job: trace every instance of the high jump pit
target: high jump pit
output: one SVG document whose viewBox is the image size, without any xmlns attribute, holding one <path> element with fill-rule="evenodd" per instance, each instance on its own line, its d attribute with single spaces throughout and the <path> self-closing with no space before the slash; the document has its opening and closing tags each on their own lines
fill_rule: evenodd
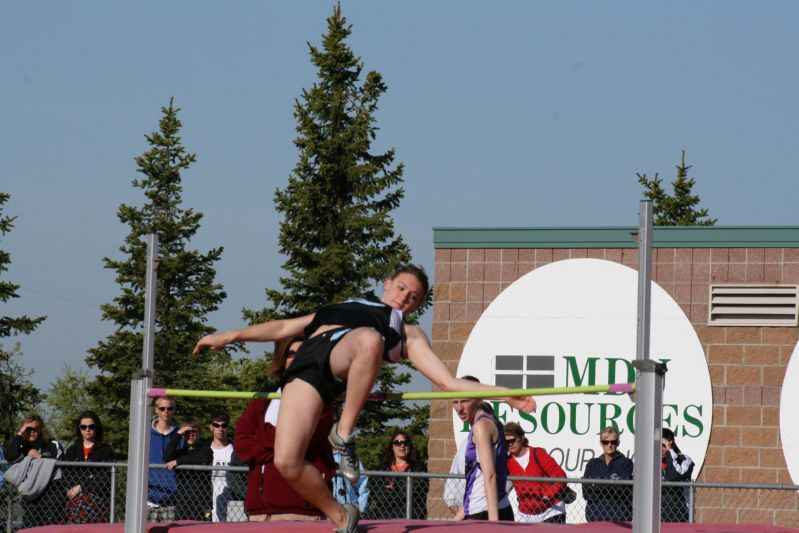
<svg viewBox="0 0 799 533">
<path fill-rule="evenodd" d="M 532 531 L 539 533 L 567 533 L 571 532 L 614 533 L 628 533 L 632 531 L 632 523 L 596 522 L 570 525 L 475 521 L 367 520 L 359 521 L 357 532 L 362 533 L 492 533 Z M 217 523 L 184 521 L 151 523 L 146 524 L 146 533 L 278 533 L 282 532 L 297 533 L 316 533 L 329 532 L 334 528 L 328 520 L 316 521 L 286 521 Z M 775 526 L 751 524 L 717 524 L 661 523 L 661 533 L 799 533 L 799 529 Z M 124 533 L 124 523 L 110 524 L 54 525 L 20 530 L 20 532 L 41 533 Z"/>
</svg>

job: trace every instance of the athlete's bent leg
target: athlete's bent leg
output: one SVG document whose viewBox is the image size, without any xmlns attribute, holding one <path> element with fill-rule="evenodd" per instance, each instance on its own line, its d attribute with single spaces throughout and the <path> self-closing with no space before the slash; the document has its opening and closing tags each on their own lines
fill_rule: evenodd
<svg viewBox="0 0 799 533">
<path fill-rule="evenodd" d="M 347 512 L 332 496 L 319 471 L 314 467 L 306 462 L 304 458 L 312 436 L 316 429 L 320 415 L 323 409 L 323 402 L 317 391 L 305 381 L 294 379 L 283 388 L 276 432 L 274 463 L 277 469 L 290 485 L 302 496 L 321 511 L 338 527 L 346 527 L 349 519 Z"/>
<path fill-rule="evenodd" d="M 332 350 L 330 357 L 330 367 L 334 376 L 347 381 L 346 400 L 338 424 L 338 435 L 346 439 L 354 430 L 357 418 L 364 406 L 379 373 L 381 365 L 384 341 L 382 337 L 376 330 L 369 328 L 359 328 L 350 332 L 341 339 Z"/>
</svg>

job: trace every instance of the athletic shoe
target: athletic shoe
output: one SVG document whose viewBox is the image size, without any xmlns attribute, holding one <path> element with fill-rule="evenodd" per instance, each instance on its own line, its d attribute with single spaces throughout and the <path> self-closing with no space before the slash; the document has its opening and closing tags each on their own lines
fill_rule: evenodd
<svg viewBox="0 0 799 533">
<path fill-rule="evenodd" d="M 335 528 L 333 533 L 357 533 L 357 526 L 360 516 L 360 512 L 358 506 L 352 503 L 348 503 L 343 505 L 348 515 L 348 522 L 346 528 Z"/>
<path fill-rule="evenodd" d="M 338 425 L 337 422 L 331 429 L 329 436 L 329 441 L 333 448 L 340 452 L 340 458 L 339 469 L 342 475 L 352 483 L 356 483 L 360 477 L 360 470 L 354 435 L 350 435 L 346 440 L 339 435 L 337 431 Z"/>
</svg>

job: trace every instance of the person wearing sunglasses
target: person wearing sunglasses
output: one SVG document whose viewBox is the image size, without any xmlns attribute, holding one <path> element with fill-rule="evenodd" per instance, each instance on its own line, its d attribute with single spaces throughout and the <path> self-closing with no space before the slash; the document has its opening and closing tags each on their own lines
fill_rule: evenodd
<svg viewBox="0 0 799 533">
<path fill-rule="evenodd" d="M 63 455 L 63 450 L 59 442 L 51 437 L 42 418 L 35 414 L 29 414 L 23 420 L 16 434 L 6 444 L 4 449 L 6 460 L 11 464 L 26 457 L 53 459 L 60 460 Z M 34 500 L 21 499 L 24 528 L 42 526 L 57 523 L 63 519 L 63 511 L 66 499 L 62 485 L 59 480 L 52 479 L 41 494 Z"/>
<path fill-rule="evenodd" d="M 230 418 L 227 412 L 218 412 L 213 414 L 209 428 L 213 436 L 210 446 L 212 457 L 212 464 L 216 466 L 243 465 L 236 455 L 233 446 L 228 437 L 229 433 Z M 228 522 L 228 502 L 233 499 L 232 484 L 232 478 L 240 474 L 222 470 L 213 470 L 211 475 L 212 487 L 212 522 Z"/>
<path fill-rule="evenodd" d="M 530 523 L 565 523 L 566 509 L 560 495 L 565 487 L 564 483 L 525 481 L 514 480 L 513 485 L 518 502 L 519 512 L 515 515 L 516 521 Z M 508 448 L 508 457 L 507 461 L 508 471 L 511 476 L 566 478 L 566 474 L 545 449 L 530 446 L 524 431 L 518 423 L 510 422 L 504 426 L 505 438 Z"/>
<path fill-rule="evenodd" d="M 164 468 L 151 468 L 148 477 L 148 521 L 152 522 L 175 521 L 175 500 L 177 488 L 177 480 L 174 472 Z M 150 429 L 150 443 L 149 464 L 154 465 L 161 465 L 166 463 L 165 455 L 167 447 L 178 427 L 174 418 L 176 407 L 174 399 L 167 396 L 160 396 L 155 398 L 153 403 L 154 415 Z"/>
<path fill-rule="evenodd" d="M 368 517 L 376 519 L 406 519 L 406 503 L 407 479 L 403 477 L 385 477 L 373 476 L 370 481 L 373 505 Z M 419 460 L 411 435 L 406 430 L 396 429 L 392 434 L 384 450 L 380 470 L 391 472 L 427 472 L 427 466 Z M 415 477 L 412 482 L 411 505 L 411 519 L 423 520 L 427 517 L 426 507 L 428 488 L 428 479 Z"/>
<path fill-rule="evenodd" d="M 62 471 L 67 491 L 67 515 L 65 520 L 66 524 L 107 523 L 109 519 L 111 483 L 110 468 L 74 467 L 63 467 Z M 103 438 L 103 426 L 99 416 L 94 411 L 83 411 L 77 418 L 75 424 L 75 440 L 66 450 L 63 460 L 73 462 L 115 462 L 115 453 Z"/>
<path fill-rule="evenodd" d="M 226 470 L 212 470 L 208 482 L 208 471 L 187 471 L 181 476 L 187 483 L 178 486 L 177 508 L 203 515 L 195 519 L 205 519 L 205 513 L 210 506 L 206 503 L 210 501 L 211 517 L 212 522 L 228 522 L 227 507 L 233 497 L 229 474 L 235 474 Z M 228 438 L 230 419 L 228 413 L 221 411 L 213 414 L 208 427 L 213 436 L 212 441 L 203 443 L 199 441 L 199 422 L 195 419 L 187 419 L 197 424 L 184 426 L 181 430 L 185 429 L 185 440 L 183 448 L 187 451 L 165 465 L 169 470 L 181 465 L 212 465 L 217 466 L 244 465 L 235 454 L 234 449 Z M 210 485 L 210 493 L 206 490 Z"/>
<path fill-rule="evenodd" d="M 206 471 L 175 469 L 181 465 L 210 465 L 213 459 L 208 442 L 201 441 L 201 421 L 195 417 L 190 416 L 184 418 L 178 430 L 173 433 L 165 451 L 166 469 L 175 471 L 177 482 L 177 488 L 175 498 L 175 514 L 176 520 L 206 520 L 212 506 L 210 472 Z"/>
<path fill-rule="evenodd" d="M 583 496 L 586 501 L 586 520 L 590 522 L 595 521 L 605 521 L 620 522 L 632 520 L 632 484 L 600 484 L 584 483 L 582 487 Z M 585 479 L 633 480 L 633 462 L 619 451 L 620 437 L 618 430 L 612 426 L 607 426 L 600 435 L 600 442 L 603 451 L 602 455 L 588 461 L 583 475 Z"/>
</svg>

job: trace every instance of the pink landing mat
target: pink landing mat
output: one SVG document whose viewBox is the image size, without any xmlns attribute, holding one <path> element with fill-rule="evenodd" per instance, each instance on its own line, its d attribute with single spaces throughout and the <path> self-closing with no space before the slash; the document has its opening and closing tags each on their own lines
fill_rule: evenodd
<svg viewBox="0 0 799 533">
<path fill-rule="evenodd" d="M 470 521 L 461 522 L 405 520 L 387 521 L 366 520 L 359 523 L 358 533 L 490 533 L 532 531 L 540 533 L 632 533 L 631 523 L 596 522 L 576 525 L 534 524 Z M 181 521 L 177 522 L 147 523 L 147 533 L 262 533 L 266 532 L 317 533 L 329 533 L 332 529 L 332 524 L 326 521 L 310 522 L 295 521 L 216 523 Z M 707 524 L 663 523 L 661 529 L 662 533 L 799 533 L 799 529 L 788 527 L 747 524 Z M 20 530 L 20 532 L 41 533 L 124 533 L 124 524 L 90 524 L 88 525 L 50 526 Z"/>
</svg>

